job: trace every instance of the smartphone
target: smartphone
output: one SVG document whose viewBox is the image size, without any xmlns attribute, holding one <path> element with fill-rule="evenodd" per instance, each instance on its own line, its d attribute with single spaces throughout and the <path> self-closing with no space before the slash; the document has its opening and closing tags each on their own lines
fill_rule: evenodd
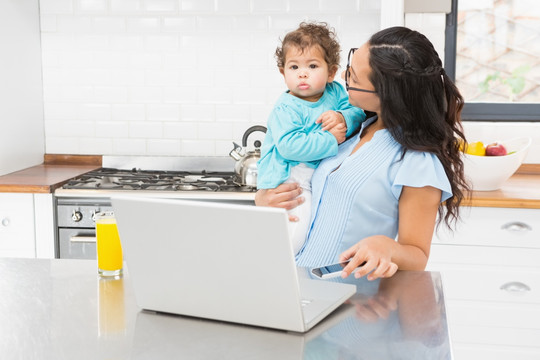
<svg viewBox="0 0 540 360">
<path fill-rule="evenodd" d="M 311 269 L 311 273 L 316 276 L 322 279 L 326 279 L 341 276 L 341 273 L 344 267 L 346 267 L 351 260 L 347 260 L 347 261 L 326 266 L 322 267 L 316 268 Z M 360 265 L 355 269 L 351 272 L 353 273 L 366 263 L 364 262 Z"/>
</svg>

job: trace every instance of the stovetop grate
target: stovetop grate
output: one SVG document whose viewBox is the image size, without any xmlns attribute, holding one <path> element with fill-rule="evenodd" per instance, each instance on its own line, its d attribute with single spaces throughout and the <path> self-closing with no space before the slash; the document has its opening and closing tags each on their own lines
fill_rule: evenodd
<svg viewBox="0 0 540 360">
<path fill-rule="evenodd" d="M 209 191 L 252 192 L 256 191 L 256 187 L 241 185 L 239 184 L 233 172 L 224 172 L 202 171 L 198 172 L 176 171 L 143 170 L 137 169 L 128 170 L 109 168 L 101 168 L 81 175 L 70 180 L 61 188 L 66 189 L 84 189 L 107 190 L 136 190 L 159 191 Z"/>
</svg>

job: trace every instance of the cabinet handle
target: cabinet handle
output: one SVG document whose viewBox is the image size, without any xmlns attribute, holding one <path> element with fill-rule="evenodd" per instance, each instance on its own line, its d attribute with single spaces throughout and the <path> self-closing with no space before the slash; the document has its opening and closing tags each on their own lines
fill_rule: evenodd
<svg viewBox="0 0 540 360">
<path fill-rule="evenodd" d="M 88 243 L 95 243 L 96 241 L 96 237 L 94 236 L 82 236 L 76 235 L 70 237 L 70 242 L 74 242 L 79 243 L 83 242 Z"/>
<path fill-rule="evenodd" d="M 515 221 L 517 222 L 510 222 L 505 224 L 501 226 L 501 229 L 512 232 L 516 232 L 516 233 L 520 232 L 524 232 L 531 231 L 532 227 L 529 225 L 525 223 Z"/>
<path fill-rule="evenodd" d="M 4 227 L 6 227 L 10 225 L 10 219 L 6 217 L 7 218 L 2 219 L 2 221 L 1 222 Z"/>
<path fill-rule="evenodd" d="M 500 289 L 511 293 L 521 293 L 530 291 L 531 289 L 529 286 L 523 283 L 515 281 L 511 282 L 508 282 L 502 285 L 501 285 Z"/>
</svg>

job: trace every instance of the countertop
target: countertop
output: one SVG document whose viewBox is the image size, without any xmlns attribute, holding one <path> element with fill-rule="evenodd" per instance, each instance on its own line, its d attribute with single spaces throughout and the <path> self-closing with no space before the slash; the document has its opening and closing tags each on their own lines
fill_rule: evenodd
<svg viewBox="0 0 540 360">
<path fill-rule="evenodd" d="M 369 282 L 365 279 L 352 279 L 348 281 L 357 285 L 357 294 L 311 330 L 302 334 L 144 311 L 137 306 L 132 290 L 128 270 L 121 279 L 106 280 L 98 278 L 96 260 L 39 259 L 0 259 L 0 292 L 3 298 L 0 304 L 0 353 L 14 359 L 166 359 L 170 358 L 189 359 L 341 359 L 451 359 L 451 348 L 446 317 L 446 309 L 440 274 L 436 272 L 414 272 L 400 271 L 392 278 Z"/>
<path fill-rule="evenodd" d="M 23 193 L 53 193 L 56 188 L 60 187 L 70 179 L 84 173 L 101 167 L 101 156 L 89 156 L 85 155 L 75 156 L 71 155 L 67 156 L 61 155 L 45 155 L 44 163 L 39 165 L 1 176 L 0 177 L 0 192 Z"/>
<path fill-rule="evenodd" d="M 70 179 L 81 174 L 101 167 L 102 156 L 72 155 L 46 155 L 43 164 L 9 174 L 0 177 L 0 192 L 43 193 L 52 193 Z M 540 209 L 540 164 L 525 164 L 497 191 L 473 191 L 470 197 L 462 203 L 466 206 L 497 207 L 524 208 L 531 208 Z"/>
</svg>

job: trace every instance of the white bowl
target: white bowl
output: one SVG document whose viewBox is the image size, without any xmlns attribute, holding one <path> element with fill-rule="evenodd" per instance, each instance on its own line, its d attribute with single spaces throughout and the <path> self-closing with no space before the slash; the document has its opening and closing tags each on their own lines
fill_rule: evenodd
<svg viewBox="0 0 540 360">
<path fill-rule="evenodd" d="M 521 164 L 526 156 L 532 141 L 530 137 L 522 137 L 499 142 L 505 146 L 509 154 L 502 156 L 480 156 L 464 154 L 464 173 L 473 191 L 490 191 L 499 189 L 506 180 L 511 177 Z"/>
</svg>

